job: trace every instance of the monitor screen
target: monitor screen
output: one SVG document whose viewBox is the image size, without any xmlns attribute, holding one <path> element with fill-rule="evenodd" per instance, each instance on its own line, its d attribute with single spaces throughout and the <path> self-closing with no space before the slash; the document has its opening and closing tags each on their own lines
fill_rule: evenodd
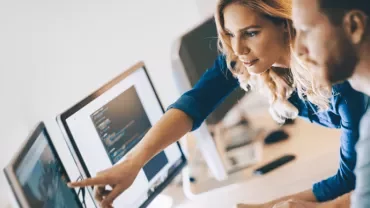
<svg viewBox="0 0 370 208">
<path fill-rule="evenodd" d="M 52 144 L 44 127 L 39 127 L 22 150 L 20 152 L 15 159 L 5 170 L 5 172 L 19 203 L 20 207 L 32 207 L 47 208 L 51 207 L 60 208 L 78 208 L 82 207 L 75 191 L 67 186 L 69 179 L 63 166 Z"/>
<path fill-rule="evenodd" d="M 144 64 L 140 63 L 110 82 L 64 113 L 60 117 L 61 123 L 66 132 L 68 142 L 76 153 L 76 157 L 87 177 L 95 176 L 99 172 L 108 168 L 124 160 L 127 153 L 131 150 L 138 144 L 153 125 L 160 119 L 164 112 L 144 66 Z M 146 207 L 150 202 L 178 173 L 181 168 L 185 165 L 186 161 L 179 144 L 176 143 L 171 145 L 163 151 L 158 154 L 145 165 L 139 173 L 132 186 L 117 198 L 113 205 L 116 207 Z"/>
<path fill-rule="evenodd" d="M 212 66 L 217 58 L 220 54 L 218 48 L 218 35 L 215 21 L 213 16 L 204 21 L 199 25 L 186 33 L 180 37 L 180 46 L 178 52 L 177 52 L 192 88 L 200 80 L 202 75 Z M 242 88 L 238 87 L 225 98 L 206 118 L 206 123 L 212 125 L 221 122 L 225 116 L 239 101 L 245 94 L 245 92 Z"/>
</svg>

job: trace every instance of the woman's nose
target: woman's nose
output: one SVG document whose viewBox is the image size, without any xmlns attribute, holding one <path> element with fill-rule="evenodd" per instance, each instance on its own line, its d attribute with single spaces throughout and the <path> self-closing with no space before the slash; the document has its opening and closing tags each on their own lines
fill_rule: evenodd
<svg viewBox="0 0 370 208">
<path fill-rule="evenodd" d="M 237 39 L 234 44 L 234 51 L 235 55 L 239 56 L 241 55 L 245 55 L 249 53 L 250 51 L 250 50 L 247 45 L 247 44 L 242 41 L 243 40 Z"/>
</svg>

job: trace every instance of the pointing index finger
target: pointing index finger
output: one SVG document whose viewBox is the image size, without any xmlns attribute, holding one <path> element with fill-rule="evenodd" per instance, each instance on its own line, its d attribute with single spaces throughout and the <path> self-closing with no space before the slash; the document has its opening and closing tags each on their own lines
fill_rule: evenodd
<svg viewBox="0 0 370 208">
<path fill-rule="evenodd" d="M 90 186 L 103 186 L 108 185 L 106 178 L 101 176 L 96 176 L 98 177 L 84 179 L 84 180 L 73 182 L 68 183 L 68 186 L 71 188 L 83 187 Z"/>
</svg>

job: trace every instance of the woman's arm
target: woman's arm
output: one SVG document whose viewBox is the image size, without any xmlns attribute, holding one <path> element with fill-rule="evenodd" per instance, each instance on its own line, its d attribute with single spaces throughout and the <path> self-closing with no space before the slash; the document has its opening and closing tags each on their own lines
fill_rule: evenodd
<svg viewBox="0 0 370 208">
<path fill-rule="evenodd" d="M 131 163 L 138 167 L 142 167 L 153 157 L 168 146 L 173 143 L 177 141 L 184 135 L 191 130 L 193 123 L 191 118 L 186 114 L 182 111 L 177 109 L 171 109 L 165 113 L 165 114 L 148 132 L 144 137 L 140 143 L 131 151 L 127 157 L 128 160 L 132 160 Z"/>
<path fill-rule="evenodd" d="M 94 178 L 90 178 L 82 181 L 69 184 L 70 187 L 98 186 L 96 194 L 97 200 L 102 202 L 102 207 L 110 207 L 114 199 L 129 187 L 130 187 L 141 168 L 154 156 L 168 146 L 178 140 L 189 131 L 197 129 L 204 120 L 224 99 L 230 93 L 238 86 L 238 82 L 227 69 L 224 57 L 219 56 L 212 67 L 206 71 L 194 88 L 183 95 L 171 106 L 165 114 L 148 132 L 135 148 L 130 152 L 122 163 L 118 164 L 111 168 L 101 172 Z M 109 185 L 114 188 L 110 193 L 105 190 L 105 185 Z"/>
<path fill-rule="evenodd" d="M 219 56 L 214 63 L 214 65 L 205 72 L 195 86 L 189 91 L 183 94 L 174 104 L 170 105 L 168 109 L 175 108 L 183 111 L 191 117 L 193 121 L 192 131 L 198 128 L 208 116 L 212 112 L 214 111 L 217 106 L 221 104 L 230 93 L 239 86 L 237 79 L 233 76 L 227 67 L 225 57 Z"/>
</svg>

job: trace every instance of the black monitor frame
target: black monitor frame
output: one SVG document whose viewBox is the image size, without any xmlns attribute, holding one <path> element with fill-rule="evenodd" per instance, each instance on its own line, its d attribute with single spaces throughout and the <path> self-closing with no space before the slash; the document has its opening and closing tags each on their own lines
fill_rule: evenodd
<svg viewBox="0 0 370 208">
<path fill-rule="evenodd" d="M 103 94 L 107 91 L 138 70 L 143 69 L 150 83 L 150 84 L 163 113 L 165 113 L 165 111 L 152 82 L 145 66 L 144 62 L 139 62 L 113 79 L 85 98 L 67 110 L 57 117 L 57 121 L 59 122 L 62 131 L 65 130 L 65 139 L 71 151 L 77 166 L 81 170 L 79 170 L 84 177 L 90 178 L 91 176 L 85 163 L 79 151 L 75 141 L 66 121 L 69 117 Z M 144 208 L 148 206 L 154 199 L 157 196 L 167 187 L 180 172 L 187 164 L 187 160 L 184 154 L 179 142 L 176 142 L 180 150 L 181 154 L 181 164 L 175 169 L 173 171 L 162 184 L 157 187 L 155 192 L 149 196 L 147 200 L 139 208 Z"/>
</svg>

